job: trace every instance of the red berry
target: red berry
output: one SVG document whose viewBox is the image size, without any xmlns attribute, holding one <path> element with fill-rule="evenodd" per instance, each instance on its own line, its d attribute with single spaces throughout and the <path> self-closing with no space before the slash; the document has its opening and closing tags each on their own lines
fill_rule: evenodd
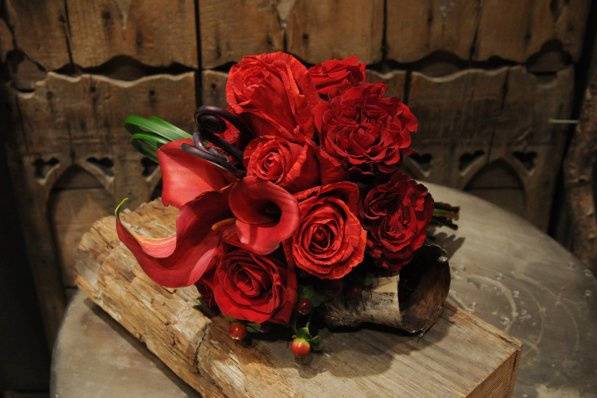
<svg viewBox="0 0 597 398">
<path fill-rule="evenodd" d="M 309 342 L 304 338 L 300 337 L 295 337 L 291 343 L 290 347 L 295 357 L 306 357 L 311 351 L 311 346 Z"/>
<path fill-rule="evenodd" d="M 297 312 L 301 315 L 308 315 L 312 310 L 312 305 L 311 301 L 307 298 L 301 298 L 297 304 Z"/>
<path fill-rule="evenodd" d="M 236 341 L 243 341 L 247 334 L 247 330 L 245 325 L 239 322 L 234 322 L 232 323 L 231 323 L 228 330 L 230 338 Z"/>
</svg>

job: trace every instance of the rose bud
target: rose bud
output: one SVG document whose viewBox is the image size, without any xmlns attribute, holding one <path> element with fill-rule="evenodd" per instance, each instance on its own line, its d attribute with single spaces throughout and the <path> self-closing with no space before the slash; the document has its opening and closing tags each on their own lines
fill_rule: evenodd
<svg viewBox="0 0 597 398">
<path fill-rule="evenodd" d="M 311 351 L 311 346 L 308 340 L 302 337 L 295 337 L 291 343 L 290 348 L 295 357 L 300 358 L 308 356 Z"/>
</svg>

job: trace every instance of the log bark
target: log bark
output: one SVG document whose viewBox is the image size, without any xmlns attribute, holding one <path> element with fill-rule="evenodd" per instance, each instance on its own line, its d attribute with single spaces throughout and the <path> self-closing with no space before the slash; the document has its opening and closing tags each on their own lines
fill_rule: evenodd
<svg viewBox="0 0 597 398">
<path fill-rule="evenodd" d="M 114 217 L 107 217 L 97 222 L 83 238 L 79 249 L 76 280 L 83 292 L 141 341 L 181 378 L 202 394 L 210 397 L 353 396 L 465 396 L 504 397 L 511 394 L 520 353 L 520 343 L 469 314 L 448 306 L 434 326 L 421 337 L 415 338 L 373 330 L 361 330 L 348 333 L 331 333 L 322 330 L 324 355 L 314 354 L 308 364 L 296 364 L 285 341 L 270 342 L 254 340 L 249 347 L 237 344 L 228 337 L 227 322 L 220 317 L 209 319 L 196 309 L 198 294 L 194 288 L 166 289 L 155 284 L 144 274 L 129 251 L 117 240 Z M 172 233 L 176 214 L 174 209 L 163 207 L 158 201 L 142 205 L 136 212 L 125 211 L 121 215 L 125 222 L 135 225 L 138 233 L 156 237 Z"/>
<path fill-rule="evenodd" d="M 363 290 L 356 300 L 337 299 L 326 306 L 325 321 L 328 326 L 335 327 L 357 327 L 367 323 L 395 328 L 410 333 L 417 333 L 428 329 L 437 321 L 443 309 L 449 291 L 450 281 L 450 275 L 449 266 L 445 252 L 437 246 L 428 245 L 422 248 L 408 265 L 397 275 L 378 279 L 375 287 L 370 290 Z"/>
</svg>

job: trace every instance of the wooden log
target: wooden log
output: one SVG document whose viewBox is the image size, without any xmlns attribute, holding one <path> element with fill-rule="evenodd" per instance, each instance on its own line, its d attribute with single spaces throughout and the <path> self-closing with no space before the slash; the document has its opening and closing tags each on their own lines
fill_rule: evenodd
<svg viewBox="0 0 597 398">
<path fill-rule="evenodd" d="M 203 68 L 213 68 L 237 60 L 246 55 L 270 52 L 284 49 L 284 33 L 280 23 L 275 1 L 269 0 L 254 2 L 242 0 L 231 0 L 224 2 L 217 0 L 201 0 L 199 4 L 199 23 L 201 39 L 201 59 Z"/>
<path fill-rule="evenodd" d="M 340 0 L 332 2 L 315 0 L 297 0 L 289 12 L 287 23 L 288 51 L 296 55 L 306 62 L 315 64 L 330 58 L 341 58 L 351 55 L 356 55 L 364 62 L 368 64 L 380 61 L 383 31 L 383 24 L 384 2 L 380 0 Z"/>
<path fill-rule="evenodd" d="M 111 0 L 75 1 L 69 0 L 65 2 L 68 9 L 70 41 L 74 63 L 82 67 L 92 67 L 101 65 L 118 56 L 128 56 L 146 65 L 167 67 L 175 63 L 191 67 L 198 67 L 195 21 L 195 6 L 193 0 Z"/>
<path fill-rule="evenodd" d="M 323 355 L 315 354 L 309 364 L 295 364 L 286 342 L 254 341 L 249 348 L 235 343 L 227 336 L 227 323 L 220 317 L 209 319 L 194 308 L 198 295 L 194 288 L 168 289 L 157 286 L 141 270 L 130 253 L 118 240 L 115 233 L 113 216 L 97 222 L 81 241 L 77 269 L 77 283 L 89 297 L 141 341 L 180 377 L 204 396 L 217 397 L 343 396 L 462 396 L 505 397 L 511 395 L 520 352 L 520 343 L 469 314 L 451 307 L 446 309 L 435 326 L 418 339 L 380 331 L 364 330 L 348 333 L 323 333 Z M 135 225 L 138 233 L 154 236 L 164 236 L 172 232 L 175 212 L 155 201 L 142 206 L 135 212 L 126 211 L 121 214 L 125 222 Z"/>
</svg>

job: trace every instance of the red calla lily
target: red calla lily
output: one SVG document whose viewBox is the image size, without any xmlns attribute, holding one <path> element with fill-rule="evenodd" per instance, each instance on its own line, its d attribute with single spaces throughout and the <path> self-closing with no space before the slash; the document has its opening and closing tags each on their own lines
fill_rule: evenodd
<svg viewBox="0 0 597 398">
<path fill-rule="evenodd" d="M 117 214 L 117 232 L 120 239 L 131 251 L 145 272 L 158 284 L 168 287 L 188 286 L 197 282 L 210 269 L 214 259 L 221 253 L 223 241 L 262 255 L 274 252 L 281 242 L 291 236 L 299 222 L 299 211 L 296 198 L 284 189 L 270 182 L 254 177 L 246 177 L 239 180 L 206 161 L 188 154 L 180 149 L 180 144 L 190 142 L 186 139 L 174 141 L 158 149 L 158 157 L 163 177 L 163 203 L 179 207 L 180 211 L 176 223 L 176 236 L 159 239 L 151 239 L 131 233 L 124 225 Z"/>
</svg>

